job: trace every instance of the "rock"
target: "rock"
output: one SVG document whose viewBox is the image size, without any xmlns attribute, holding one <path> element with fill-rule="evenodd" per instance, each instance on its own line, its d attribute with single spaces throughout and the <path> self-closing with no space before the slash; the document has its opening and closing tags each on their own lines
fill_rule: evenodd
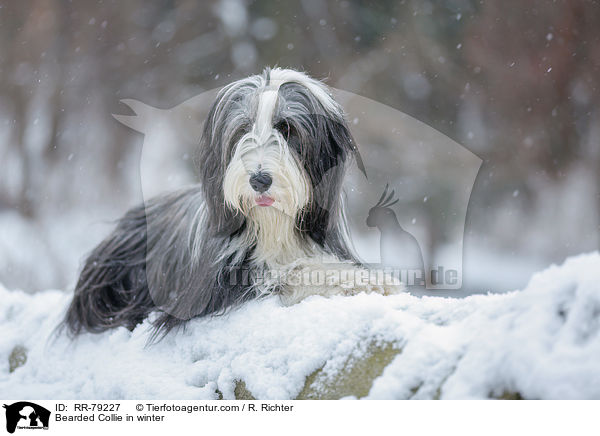
<svg viewBox="0 0 600 436">
<path fill-rule="evenodd" d="M 402 351 L 397 344 L 389 342 L 369 342 L 364 353 L 359 353 L 360 358 L 354 354 L 348 357 L 339 371 L 330 374 L 322 367 L 308 376 L 303 389 L 296 399 L 321 399 L 328 400 L 349 397 L 361 398 L 367 396 L 374 380 L 383 373 L 384 368 Z"/>
<path fill-rule="evenodd" d="M 238 380 L 236 382 L 234 390 L 235 398 L 239 400 L 257 400 L 247 388 L 245 382 L 243 381 Z"/>
<path fill-rule="evenodd" d="M 9 371 L 10 373 L 14 372 L 17 368 L 22 366 L 26 363 L 27 359 L 27 349 L 20 345 L 16 345 L 13 349 L 10 354 L 8 359 L 9 361 Z"/>
</svg>

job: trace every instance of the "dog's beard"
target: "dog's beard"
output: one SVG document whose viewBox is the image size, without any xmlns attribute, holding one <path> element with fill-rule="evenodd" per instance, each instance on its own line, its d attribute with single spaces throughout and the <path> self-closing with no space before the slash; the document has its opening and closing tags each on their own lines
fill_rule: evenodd
<svg viewBox="0 0 600 436">
<path fill-rule="evenodd" d="M 276 201 L 270 206 L 294 218 L 310 201 L 311 191 L 307 175 L 279 132 L 273 130 L 266 142 L 261 144 L 258 137 L 252 132 L 244 135 L 235 148 L 234 154 L 226 170 L 223 189 L 226 205 L 245 216 L 249 216 L 251 210 L 257 206 L 257 198 L 261 195 L 269 196 Z M 271 175 L 272 183 L 268 190 L 261 194 L 254 191 L 249 183 L 249 176 L 258 171 L 264 171 Z"/>
<path fill-rule="evenodd" d="M 235 148 L 234 154 L 226 170 L 223 188 L 226 205 L 246 218 L 247 227 L 237 243 L 249 246 L 256 245 L 253 257 L 254 261 L 280 265 L 292 263 L 298 258 L 310 255 L 312 245 L 300 239 L 296 223 L 302 219 L 302 212 L 311 200 L 312 192 L 308 178 L 297 157 L 289 148 L 281 133 L 274 129 L 269 132 L 266 141 L 264 131 L 261 136 L 254 129 L 241 138 Z M 253 190 L 249 182 L 250 175 L 258 171 L 263 171 L 271 175 L 272 181 L 271 185 L 263 194 Z M 257 203 L 260 197 L 267 197 L 275 201 L 269 206 L 262 206 Z"/>
</svg>

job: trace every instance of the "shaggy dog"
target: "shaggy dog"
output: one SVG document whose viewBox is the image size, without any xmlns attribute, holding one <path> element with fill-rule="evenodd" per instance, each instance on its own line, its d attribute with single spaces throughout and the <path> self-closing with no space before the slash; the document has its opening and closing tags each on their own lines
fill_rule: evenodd
<svg viewBox="0 0 600 436">
<path fill-rule="evenodd" d="M 87 258 L 65 319 L 66 325 L 73 335 L 83 331 L 100 332 L 120 325 L 132 329 L 152 312 L 155 332 L 164 333 L 194 317 L 223 312 L 228 308 L 252 298 L 277 293 L 285 304 L 292 304 L 311 294 L 328 295 L 375 291 L 386 294 L 400 290 L 399 283 L 373 284 L 351 249 L 344 212 L 342 190 L 345 169 L 354 158 L 363 173 L 364 168 L 342 110 L 323 83 L 294 70 L 274 68 L 230 84 L 220 91 L 206 119 L 196 158 L 200 184 L 155 198 L 128 212 L 118 223 L 117 227 Z"/>
</svg>

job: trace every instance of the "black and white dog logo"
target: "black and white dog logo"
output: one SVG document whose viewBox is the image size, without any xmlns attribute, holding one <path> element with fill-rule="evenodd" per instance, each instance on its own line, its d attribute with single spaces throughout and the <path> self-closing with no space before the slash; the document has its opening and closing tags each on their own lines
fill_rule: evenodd
<svg viewBox="0 0 600 436">
<path fill-rule="evenodd" d="M 31 402 L 22 401 L 7 405 L 2 405 L 6 410 L 6 428 L 9 433 L 14 433 L 16 429 L 48 429 L 50 415 L 50 411 L 43 407 Z"/>
</svg>

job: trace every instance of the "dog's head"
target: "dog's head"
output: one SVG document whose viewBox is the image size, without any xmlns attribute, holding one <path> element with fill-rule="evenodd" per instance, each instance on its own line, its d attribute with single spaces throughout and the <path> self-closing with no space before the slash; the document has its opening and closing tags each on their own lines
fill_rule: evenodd
<svg viewBox="0 0 600 436">
<path fill-rule="evenodd" d="M 309 234 L 316 243 L 323 244 L 340 210 L 341 185 L 345 166 L 351 157 L 359 155 L 345 120 L 343 110 L 335 101 L 324 84 L 297 71 L 276 68 L 266 70 L 261 74 L 234 82 L 221 90 L 206 120 L 199 156 L 200 173 L 209 209 L 220 230 L 231 231 L 248 219 L 258 219 L 269 211 L 277 211 L 295 219 L 297 230 Z"/>
</svg>

